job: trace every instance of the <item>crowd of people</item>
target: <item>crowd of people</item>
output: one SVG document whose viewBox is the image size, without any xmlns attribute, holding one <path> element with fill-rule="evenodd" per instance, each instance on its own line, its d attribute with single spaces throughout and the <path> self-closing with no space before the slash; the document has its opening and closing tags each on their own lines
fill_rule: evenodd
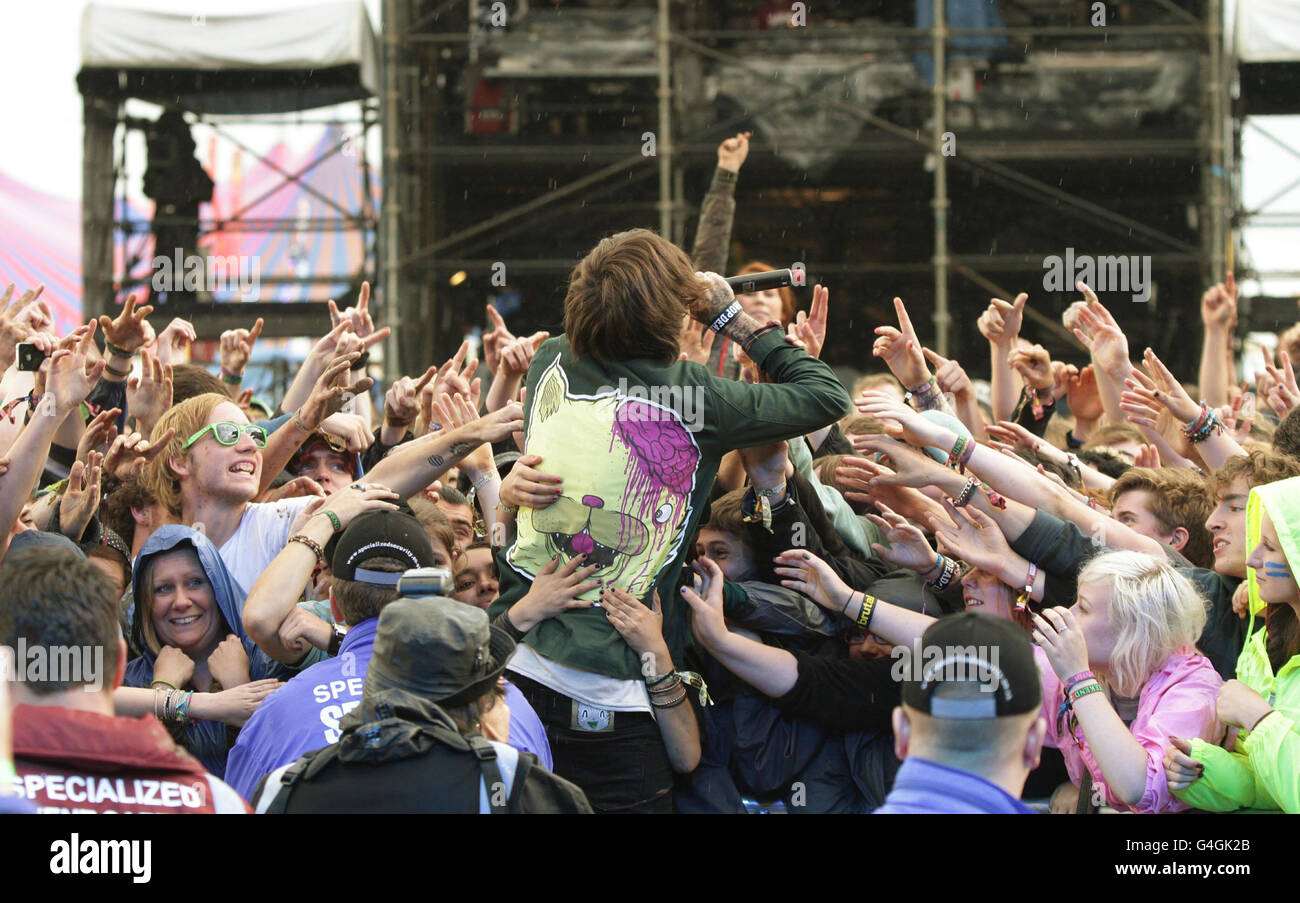
<svg viewBox="0 0 1300 903">
<path fill-rule="evenodd" d="M 48 812 L 1073 812 L 1300 811 L 1300 391 L 1291 362 L 1300 352 L 1300 325 L 1281 324 L 1277 357 L 1240 384 L 1233 341 L 1238 291 L 1230 275 L 1201 298 L 1205 345 L 1194 385 L 1128 339 L 1088 285 L 1062 318 L 1082 346 L 1073 364 L 1022 337 L 1027 296 L 992 300 L 976 324 L 990 355 L 960 362 L 923 347 L 901 298 L 848 389 L 821 359 L 831 296 L 818 285 L 805 312 L 789 288 L 735 296 L 727 282 L 736 181 L 749 147 L 746 133 L 722 142 L 691 254 L 644 228 L 603 238 L 570 274 L 559 333 L 516 336 L 495 309 L 479 362 L 464 344 L 450 360 L 377 388 L 369 354 L 391 329 L 375 327 L 367 285 L 316 342 L 274 410 L 240 390 L 263 321 L 220 335 L 219 372 L 185 361 L 198 334 L 178 318 L 157 332 L 142 298 L 60 337 L 39 288 L 0 296 L 0 646 L 0 810 Z M 32 373 L 14 367 L 23 342 L 44 359 Z M 773 269 L 751 260 L 738 273 Z"/>
</svg>

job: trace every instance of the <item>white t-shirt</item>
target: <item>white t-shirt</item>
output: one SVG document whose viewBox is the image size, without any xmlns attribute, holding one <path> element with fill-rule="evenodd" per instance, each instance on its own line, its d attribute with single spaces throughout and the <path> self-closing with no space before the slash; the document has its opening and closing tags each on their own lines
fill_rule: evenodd
<svg viewBox="0 0 1300 903">
<path fill-rule="evenodd" d="M 504 787 L 504 795 L 507 800 L 513 789 L 513 783 L 518 763 L 518 750 L 500 742 L 489 740 L 497 755 L 496 760 Z M 295 763 L 291 762 L 269 773 L 264 782 L 262 792 L 253 803 L 257 814 L 264 814 L 278 794 L 282 787 L 281 776 Z M 490 803 L 486 784 L 480 774 L 479 781 L 479 814 L 490 814 Z"/>
<path fill-rule="evenodd" d="M 613 712 L 633 712 L 640 711 L 653 713 L 644 680 L 623 680 L 564 665 L 544 657 L 524 643 L 519 643 L 507 669 L 531 679 L 556 692 L 593 707 Z"/>
<path fill-rule="evenodd" d="M 231 575 L 247 594 L 265 569 L 286 545 L 294 519 L 317 498 L 299 497 L 268 503 L 248 503 L 237 529 L 227 542 L 220 547 L 219 554 Z"/>
</svg>

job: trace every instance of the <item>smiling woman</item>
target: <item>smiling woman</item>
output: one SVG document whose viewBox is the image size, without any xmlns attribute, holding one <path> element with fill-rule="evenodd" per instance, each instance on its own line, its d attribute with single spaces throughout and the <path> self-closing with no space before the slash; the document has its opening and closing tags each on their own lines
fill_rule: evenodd
<svg viewBox="0 0 1300 903">
<path fill-rule="evenodd" d="M 203 533 L 181 525 L 167 525 L 153 533 L 141 549 L 134 572 L 132 629 L 135 644 L 144 654 L 127 664 L 125 686 L 152 687 L 156 692 L 155 712 L 173 732 L 174 737 L 214 774 L 223 776 L 229 747 L 233 743 L 225 724 L 188 718 L 188 692 L 217 692 L 266 678 L 287 678 L 291 672 L 270 658 L 246 635 L 240 614 L 245 595 L 225 567 L 215 547 Z"/>
</svg>

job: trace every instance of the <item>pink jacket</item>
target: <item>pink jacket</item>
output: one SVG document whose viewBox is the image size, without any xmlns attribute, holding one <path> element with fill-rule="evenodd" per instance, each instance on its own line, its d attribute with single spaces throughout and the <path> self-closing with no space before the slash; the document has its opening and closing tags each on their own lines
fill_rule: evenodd
<svg viewBox="0 0 1300 903">
<path fill-rule="evenodd" d="M 1061 749 L 1071 781 L 1079 785 L 1085 765 L 1092 775 L 1094 792 L 1102 791 L 1109 806 L 1120 810 L 1144 813 L 1173 813 L 1191 808 L 1169 793 L 1163 764 L 1169 737 L 1200 738 L 1217 745 L 1223 737 L 1224 727 L 1216 715 L 1218 693 L 1223 681 L 1207 658 L 1199 654 L 1175 653 L 1169 656 L 1147 681 L 1140 694 L 1138 712 L 1129 730 L 1148 755 L 1145 792 L 1135 807 L 1127 806 L 1111 793 L 1079 727 L 1071 734 L 1067 723 L 1058 732 L 1058 711 L 1064 697 L 1062 684 L 1042 650 L 1036 647 L 1034 651 L 1042 678 L 1043 704 L 1042 714 L 1047 721 L 1046 745 Z"/>
</svg>

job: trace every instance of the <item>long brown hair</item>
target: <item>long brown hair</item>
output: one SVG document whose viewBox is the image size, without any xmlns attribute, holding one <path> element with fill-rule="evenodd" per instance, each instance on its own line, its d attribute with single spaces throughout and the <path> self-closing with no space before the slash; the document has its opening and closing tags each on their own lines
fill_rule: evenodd
<svg viewBox="0 0 1300 903">
<path fill-rule="evenodd" d="M 708 285 L 696 276 L 690 260 L 680 248 L 648 229 L 635 229 L 603 239 L 572 271 L 564 305 L 564 329 L 575 357 L 590 357 L 603 364 L 630 359 L 647 359 L 669 364 L 677 361 L 680 353 L 678 339 L 684 315 L 700 301 Z"/>
</svg>

